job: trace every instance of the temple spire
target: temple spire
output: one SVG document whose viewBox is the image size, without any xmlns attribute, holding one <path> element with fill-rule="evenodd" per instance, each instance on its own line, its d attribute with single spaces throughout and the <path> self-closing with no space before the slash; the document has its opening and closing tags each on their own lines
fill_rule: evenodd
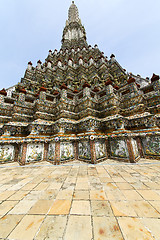
<svg viewBox="0 0 160 240">
<path fill-rule="evenodd" d="M 73 0 L 72 3 L 68 11 L 68 18 L 66 22 L 66 25 L 63 31 L 62 44 L 62 49 L 67 48 L 67 49 L 70 48 L 87 47 L 88 45 L 86 39 L 86 34 L 84 26 L 81 23 L 81 19 L 80 21 L 78 9 Z"/>
<path fill-rule="evenodd" d="M 80 18 L 79 20 L 79 14 L 78 9 L 73 0 L 72 3 L 69 9 L 68 14 L 68 21 L 69 23 L 74 22 L 79 22 Z"/>
</svg>

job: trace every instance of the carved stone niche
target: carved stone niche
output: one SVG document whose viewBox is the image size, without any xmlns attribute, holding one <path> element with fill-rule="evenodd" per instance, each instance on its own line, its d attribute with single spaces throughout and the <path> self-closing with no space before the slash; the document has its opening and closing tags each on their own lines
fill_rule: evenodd
<svg viewBox="0 0 160 240">
<path fill-rule="evenodd" d="M 29 132 L 30 132 L 29 136 L 35 135 L 39 135 L 39 126 L 36 124 L 30 124 L 28 128 Z"/>
<path fill-rule="evenodd" d="M 1 137 L 1 138 L 6 137 L 10 137 L 11 135 L 11 131 L 10 126 L 4 125 L 2 129 L 3 133 Z"/>
<path fill-rule="evenodd" d="M 118 119 L 116 123 L 117 129 L 125 129 L 125 119 L 123 118 L 119 118 L 121 119 Z"/>
</svg>

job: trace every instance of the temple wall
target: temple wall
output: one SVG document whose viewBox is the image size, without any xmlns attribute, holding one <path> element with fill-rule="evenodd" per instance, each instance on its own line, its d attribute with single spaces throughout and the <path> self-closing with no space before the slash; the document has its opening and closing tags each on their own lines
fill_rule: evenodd
<svg viewBox="0 0 160 240">
<path fill-rule="evenodd" d="M 79 139 L 75 139 L 69 140 L 69 138 L 63 137 L 57 137 L 53 140 L 48 139 L 48 141 L 44 143 L 44 139 L 39 139 L 39 142 L 35 142 L 35 139 L 27 139 L 29 140 L 24 139 L 18 143 L 14 141 L 15 142 L 10 141 L 10 144 L 4 143 L 0 145 L 0 163 L 15 161 L 19 162 L 22 165 L 28 164 L 34 162 L 43 161 L 48 161 L 54 164 L 60 164 L 67 161 L 79 160 L 95 164 L 101 161 L 109 159 L 115 159 L 119 161 L 129 162 L 133 163 L 137 161 L 140 157 L 145 158 L 151 158 L 160 159 L 160 136 L 151 135 L 140 137 L 131 137 L 125 136 L 121 137 L 117 136 L 107 138 L 104 136 L 101 138 L 97 138 L 93 135 L 84 137 L 81 137 Z"/>
</svg>

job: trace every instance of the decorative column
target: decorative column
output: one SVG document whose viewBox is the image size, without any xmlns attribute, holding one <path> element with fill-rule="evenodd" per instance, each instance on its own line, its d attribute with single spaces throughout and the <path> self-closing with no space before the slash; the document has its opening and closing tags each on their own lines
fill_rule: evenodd
<svg viewBox="0 0 160 240">
<path fill-rule="evenodd" d="M 83 85 L 83 96 L 90 96 L 90 87 L 91 87 L 86 81 Z"/>
<path fill-rule="evenodd" d="M 74 154 L 75 160 L 78 160 L 78 141 L 76 139 L 74 142 Z"/>
<path fill-rule="evenodd" d="M 56 141 L 55 144 L 55 165 L 59 165 L 60 163 L 60 141 L 59 137 L 56 137 L 55 140 Z"/>
<path fill-rule="evenodd" d="M 105 86 L 106 92 L 106 94 L 110 94 L 115 92 L 114 91 L 112 84 L 113 84 L 111 80 L 109 80 L 105 82 L 106 88 Z"/>
<path fill-rule="evenodd" d="M 131 163 L 135 163 L 135 157 L 132 145 L 131 140 L 131 138 L 127 137 L 126 139 L 129 156 L 129 159 Z"/>
<path fill-rule="evenodd" d="M 46 100 L 46 93 L 47 89 L 46 88 L 42 86 L 39 91 L 39 100 L 43 102 Z"/>
<path fill-rule="evenodd" d="M 154 90 L 156 90 L 160 89 L 160 79 L 159 75 L 153 74 L 152 78 L 151 79 L 151 83 L 153 84 Z"/>
<path fill-rule="evenodd" d="M 25 165 L 26 159 L 27 147 L 27 143 L 23 143 L 22 150 L 22 156 L 20 162 L 21 165 Z"/>
<path fill-rule="evenodd" d="M 30 62 L 32 61 L 28 62 L 28 66 L 27 68 L 30 72 L 32 69 L 32 62 Z"/>
<path fill-rule="evenodd" d="M 108 160 L 109 156 L 109 143 L 108 139 L 109 138 L 105 139 L 106 153 L 106 157 Z"/>
<path fill-rule="evenodd" d="M 43 161 L 47 161 L 47 158 L 49 145 L 48 143 L 44 143 L 44 152 Z"/>
<path fill-rule="evenodd" d="M 25 102 L 25 96 L 27 92 L 26 91 L 24 88 L 20 88 L 22 89 L 19 89 L 19 94 L 18 101 L 22 103 L 23 102 Z"/>
<path fill-rule="evenodd" d="M 91 135 L 90 138 L 90 144 L 91 158 L 91 162 L 92 164 L 96 164 L 96 155 L 95 142 L 94 136 Z"/>
<path fill-rule="evenodd" d="M 18 162 L 18 160 L 20 149 L 20 145 L 18 144 L 14 144 L 14 161 L 17 162 Z"/>
<path fill-rule="evenodd" d="M 140 157 L 145 158 L 145 156 L 142 145 L 140 137 L 138 137 L 136 138 L 139 154 L 140 152 Z"/>
<path fill-rule="evenodd" d="M 43 63 L 39 60 L 37 63 L 37 69 L 40 70 L 41 70 L 41 66 L 42 68 L 41 64 Z"/>
<path fill-rule="evenodd" d="M 4 99 L 6 95 L 7 97 L 7 93 L 5 89 L 3 88 L 0 92 L 0 103 L 4 103 Z"/>
</svg>

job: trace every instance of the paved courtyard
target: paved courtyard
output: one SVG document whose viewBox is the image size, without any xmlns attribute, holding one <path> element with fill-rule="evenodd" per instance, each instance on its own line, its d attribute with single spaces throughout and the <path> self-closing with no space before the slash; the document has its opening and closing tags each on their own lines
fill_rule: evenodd
<svg viewBox="0 0 160 240">
<path fill-rule="evenodd" d="M 52 165 L 47 162 L 43 162 L 21 167 L 16 163 L 4 165 L 0 165 L 0 239 L 29 240 L 44 240 L 48 239 L 55 240 L 108 240 L 118 240 L 122 239 L 129 240 L 143 240 L 160 239 L 160 162 L 155 160 L 142 160 L 136 165 L 114 162 L 116 161 L 109 160 L 97 165 L 90 165 L 78 162 L 77 161 L 59 166 Z"/>
</svg>

